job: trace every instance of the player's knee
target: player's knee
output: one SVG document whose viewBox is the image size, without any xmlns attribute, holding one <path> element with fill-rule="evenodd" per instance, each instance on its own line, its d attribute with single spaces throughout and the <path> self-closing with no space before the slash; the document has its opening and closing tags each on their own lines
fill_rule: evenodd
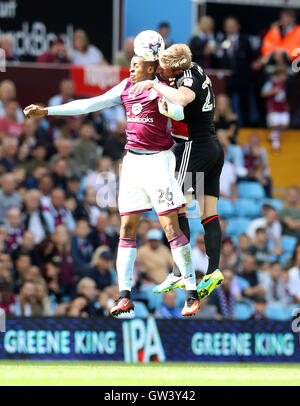
<svg viewBox="0 0 300 406">
<path fill-rule="evenodd" d="M 179 226 L 173 223 L 168 223 L 163 226 L 166 237 L 168 240 L 169 241 L 177 237 L 180 233 L 181 232 Z"/>
<path fill-rule="evenodd" d="M 121 223 L 120 230 L 120 238 L 135 238 L 136 236 L 136 228 L 134 224 L 127 222 L 123 223 Z"/>
</svg>

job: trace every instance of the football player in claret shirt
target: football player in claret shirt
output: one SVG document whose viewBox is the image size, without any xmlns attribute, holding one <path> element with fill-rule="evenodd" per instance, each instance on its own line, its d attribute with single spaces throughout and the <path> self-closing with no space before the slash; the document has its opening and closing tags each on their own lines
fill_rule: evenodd
<svg viewBox="0 0 300 406">
<path fill-rule="evenodd" d="M 148 81 L 137 83 L 130 91 L 137 95 L 147 89 L 154 89 L 167 99 L 176 104 L 184 107 L 184 119 L 179 123 L 173 122 L 172 135 L 177 140 L 185 141 L 185 149 L 181 159 L 178 176 L 179 185 L 184 187 L 184 191 L 192 190 L 199 203 L 202 222 L 205 232 L 204 240 L 209 263 L 207 272 L 197 287 L 200 300 L 208 296 L 224 279 L 219 267 L 220 252 L 222 235 L 217 210 L 217 203 L 219 195 L 220 176 L 224 162 L 224 153 L 221 145 L 216 135 L 214 124 L 215 100 L 210 79 L 199 65 L 192 62 L 192 56 L 189 47 L 183 44 L 174 44 L 160 55 L 159 62 L 159 73 L 163 79 L 168 79 L 174 86 L 169 86 L 165 84 Z M 175 264 L 173 271 L 163 283 L 154 288 L 154 292 L 159 293 L 180 287 L 184 287 L 182 275 Z M 179 212 L 179 221 L 180 227 L 189 240 L 190 234 L 188 220 L 184 209 Z M 204 173 L 204 192 L 199 185 L 199 173 Z M 168 106 L 164 104 L 166 111 Z"/>
<path fill-rule="evenodd" d="M 186 205 L 186 201 L 179 185 L 175 177 L 175 156 L 170 150 L 174 143 L 167 127 L 168 123 L 168 117 L 178 120 L 184 119 L 183 108 L 172 103 L 167 100 L 161 101 L 162 96 L 154 89 L 146 90 L 136 96 L 130 91 L 134 84 L 144 80 L 159 81 L 155 76 L 158 62 L 147 62 L 141 57 L 134 56 L 131 61 L 130 76 L 105 94 L 101 96 L 84 100 L 79 100 L 59 106 L 47 108 L 41 108 L 35 105 L 28 106 L 24 111 L 26 117 L 50 115 L 71 115 L 86 114 L 116 105 L 123 104 L 127 115 L 127 142 L 125 148 L 128 152 L 123 160 L 119 196 L 119 208 L 121 219 L 120 239 L 117 260 L 117 268 L 120 294 L 116 304 L 111 310 L 111 314 L 115 316 L 133 310 L 134 306 L 130 298 L 133 268 L 136 257 L 136 231 L 141 214 L 155 208 L 170 244 L 173 258 L 184 276 L 183 280 L 187 295 L 187 299 L 182 312 L 183 316 L 196 314 L 200 307 L 196 287 L 195 271 L 193 266 L 189 241 L 179 227 L 178 218 L 178 210 Z M 164 115 L 160 113 L 161 106 L 166 103 L 169 111 L 163 109 Z"/>
</svg>

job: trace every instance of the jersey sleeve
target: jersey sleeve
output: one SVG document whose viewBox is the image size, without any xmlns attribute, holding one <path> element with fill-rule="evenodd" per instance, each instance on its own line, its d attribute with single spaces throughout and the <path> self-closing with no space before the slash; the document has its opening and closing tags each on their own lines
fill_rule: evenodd
<svg viewBox="0 0 300 406">
<path fill-rule="evenodd" d="M 186 72 L 185 70 L 183 76 L 178 79 L 177 82 L 177 88 L 184 87 L 188 88 L 196 93 L 199 91 L 199 79 L 195 77 L 191 71 L 192 70 L 187 70 Z"/>
<path fill-rule="evenodd" d="M 88 99 L 77 100 L 69 103 L 64 104 L 60 106 L 48 107 L 48 115 L 73 115 L 86 114 L 100 110 L 106 108 L 112 107 L 116 105 L 122 104 L 121 95 L 125 88 L 127 83 L 127 78 L 121 82 L 121 83 L 114 87 L 103 95 Z"/>
</svg>

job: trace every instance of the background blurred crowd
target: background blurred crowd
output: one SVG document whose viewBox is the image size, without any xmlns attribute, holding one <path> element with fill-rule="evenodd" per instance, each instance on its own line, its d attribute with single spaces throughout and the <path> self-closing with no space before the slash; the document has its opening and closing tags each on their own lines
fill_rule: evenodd
<svg viewBox="0 0 300 406">
<path fill-rule="evenodd" d="M 118 294 L 115 260 L 118 243 L 120 221 L 114 197 L 118 187 L 120 165 L 126 140 L 126 117 L 121 106 L 84 116 L 36 118 L 25 120 L 17 98 L 17 89 L 12 81 L 6 80 L 0 83 L 0 304 L 8 315 L 25 316 L 39 315 L 108 316 L 109 310 Z M 300 38 L 300 28 L 296 23 L 294 11 L 284 10 L 263 39 L 261 49 L 256 53 L 245 34 L 241 34 L 238 20 L 232 16 L 224 19 L 224 31 L 221 36 L 214 33 L 214 21 L 209 15 L 201 18 L 190 44 L 195 61 L 205 68 L 231 69 L 232 75 L 227 78 L 226 93 L 217 95 L 215 122 L 217 134 L 224 148 L 226 159 L 221 178 L 221 195 L 219 207 L 224 238 L 222 243 L 221 268 L 224 272 L 225 281 L 202 305 L 198 318 L 268 318 L 287 319 L 291 317 L 292 308 L 300 304 L 300 201 L 298 185 L 291 185 L 287 192 L 285 202 L 272 198 L 272 181 L 266 150 L 260 146 L 260 136 L 253 131 L 245 145 L 239 145 L 238 134 L 239 127 L 248 125 L 258 110 L 261 117 L 266 117 L 274 150 L 278 152 L 280 145 L 280 134 L 289 124 L 289 110 L 286 93 L 286 82 L 292 78 L 293 47 Z M 151 294 L 153 286 L 162 282 L 172 268 L 172 258 L 155 213 L 151 212 L 143 217 L 138 229 L 138 255 L 134 272 L 134 298 L 136 302 L 135 316 L 143 317 L 151 313 L 163 318 L 179 317 L 185 294 L 179 290 L 160 295 Z M 86 32 L 79 30 L 74 33 L 74 50 L 67 50 L 62 40 L 58 39 L 47 52 L 38 57 L 38 62 L 108 65 L 102 52 L 90 43 Z M 192 203 L 190 221 L 194 262 L 199 279 L 206 271 L 207 261 L 201 223 L 193 214 L 197 207 Z M 65 78 L 49 102 L 50 107 L 74 100 L 74 82 Z M 115 57 L 112 63 L 127 67 L 133 54 L 133 38 L 128 38 L 123 49 Z M 10 39 L 6 36 L 1 38 L 1 47 L 6 51 L 7 60 L 15 61 Z M 168 46 L 172 44 L 169 24 L 164 22 L 158 27 Z M 177 156 L 181 153 L 182 145 L 177 145 L 174 150 Z M 267 101 L 265 108 L 262 102 L 263 98 Z"/>
</svg>

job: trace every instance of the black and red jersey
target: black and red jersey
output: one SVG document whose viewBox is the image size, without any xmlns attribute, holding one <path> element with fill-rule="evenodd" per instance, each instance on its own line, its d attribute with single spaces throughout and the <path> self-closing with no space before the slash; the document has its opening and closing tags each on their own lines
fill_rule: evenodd
<svg viewBox="0 0 300 406">
<path fill-rule="evenodd" d="M 182 86 L 186 87 L 195 92 L 196 96 L 193 102 L 184 107 L 184 113 L 185 117 L 183 121 L 179 122 L 172 121 L 172 135 L 176 142 L 193 141 L 204 141 L 211 138 L 215 138 L 216 136 L 214 121 L 215 109 L 215 98 L 210 80 L 202 68 L 195 63 L 193 63 L 190 69 L 184 71 L 175 81 L 175 88 L 179 89 Z"/>
</svg>

